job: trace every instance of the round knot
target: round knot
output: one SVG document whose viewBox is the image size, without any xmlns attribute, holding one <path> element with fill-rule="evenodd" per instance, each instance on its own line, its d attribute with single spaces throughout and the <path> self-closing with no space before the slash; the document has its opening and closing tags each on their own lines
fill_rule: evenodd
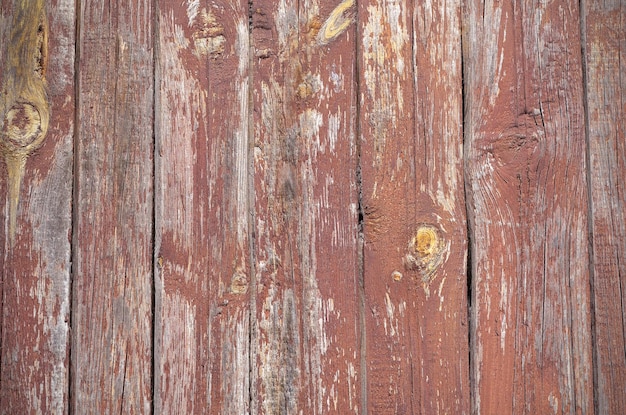
<svg viewBox="0 0 626 415">
<path fill-rule="evenodd" d="M 23 148 L 35 142 L 39 136 L 42 130 L 41 125 L 41 115 L 35 106 L 27 103 L 16 103 L 6 114 L 2 129 L 2 133 L 3 139 L 14 146 Z"/>
</svg>

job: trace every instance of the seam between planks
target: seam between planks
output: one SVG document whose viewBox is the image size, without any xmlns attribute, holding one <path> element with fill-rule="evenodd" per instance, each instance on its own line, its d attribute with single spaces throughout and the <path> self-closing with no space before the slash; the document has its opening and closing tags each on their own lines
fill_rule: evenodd
<svg viewBox="0 0 626 415">
<path fill-rule="evenodd" d="M 585 151 L 585 161 L 586 167 L 585 171 L 587 198 L 587 211 L 588 253 L 590 309 L 592 359 L 593 397 L 594 412 L 599 414 L 597 348 L 596 334 L 595 295 L 594 248 L 593 227 L 594 209 L 592 192 L 590 138 L 589 121 L 588 88 L 588 77 L 586 59 L 587 46 L 586 25 L 586 0 L 579 0 L 579 22 L 580 36 L 583 106 Z"/>
<path fill-rule="evenodd" d="M 466 90 L 465 51 L 463 46 L 464 38 L 464 25 L 463 10 L 461 10 L 461 17 L 460 22 L 461 28 L 460 32 L 461 52 L 460 57 L 461 61 L 460 65 L 461 71 L 461 130 L 462 147 L 461 162 L 462 174 L 465 215 L 466 237 L 466 258 L 465 263 L 467 307 L 467 335 L 468 353 L 467 357 L 468 371 L 469 405 L 468 412 L 472 413 L 472 401 L 473 397 L 472 390 L 473 386 L 472 371 L 472 333 L 471 329 L 472 325 L 472 296 L 473 292 L 472 287 L 473 282 L 472 243 L 472 228 L 470 220 L 470 203 L 469 205 L 470 190 L 466 166 L 467 161 L 465 149 L 467 144 L 466 139 L 466 110 L 467 100 Z"/>
<path fill-rule="evenodd" d="M 258 337 L 258 333 L 256 317 L 256 303 L 257 283 L 255 261 L 256 237 L 255 231 L 256 223 L 254 174 L 255 170 L 254 157 L 255 140 L 254 135 L 254 81 L 253 77 L 254 69 L 254 51 L 253 22 L 254 4 L 253 0 L 248 0 L 248 95 L 247 122 L 248 144 L 247 161 L 250 173 L 247 179 L 248 192 L 247 203 L 247 213 L 249 217 L 248 223 L 249 275 L 250 282 L 249 287 L 248 330 L 248 414 L 254 414 L 258 412 L 256 386 L 257 372 L 255 364 L 256 360 L 256 348 L 254 343 Z"/>
<path fill-rule="evenodd" d="M 80 139 L 79 123 L 80 119 L 80 98 L 79 67 L 81 52 L 80 48 L 81 32 L 81 16 L 82 12 L 80 0 L 75 0 L 74 5 L 75 20 L 74 35 L 74 83 L 73 87 L 74 97 L 74 115 L 72 159 L 72 187 L 71 220 L 71 233 L 70 254 L 71 262 L 70 266 L 69 299 L 69 319 L 68 360 L 68 380 L 67 385 L 68 389 L 67 414 L 74 414 L 74 401 L 75 397 L 74 382 L 75 333 L 73 329 L 75 320 L 74 315 L 74 282 L 77 271 L 76 269 L 78 262 L 76 257 L 77 253 L 76 245 L 77 237 L 77 227 L 79 210 L 78 205 L 79 196 L 78 193 L 78 185 L 79 181 L 78 172 L 78 150 Z"/>
<path fill-rule="evenodd" d="M 156 325 L 157 321 L 156 306 L 156 298 L 157 292 L 156 281 L 158 254 L 156 241 L 157 227 L 156 221 L 157 191 L 157 135 L 156 131 L 158 111 L 157 102 L 157 67 L 159 50 L 159 21 L 158 17 L 159 7 L 159 0 L 153 0 L 152 35 L 153 50 L 152 63 L 152 80 L 153 84 L 152 99 L 153 108 L 152 131 L 152 185 L 153 189 L 152 220 L 152 229 L 151 242 L 152 246 L 151 295 L 151 335 L 150 389 L 150 414 L 154 415 L 155 411 L 156 386 Z"/>
<path fill-rule="evenodd" d="M 355 118 L 356 164 L 356 183 L 358 194 L 357 252 L 358 302 L 359 333 L 360 373 L 361 414 L 367 413 L 368 405 L 367 394 L 368 390 L 367 383 L 367 345 L 365 309 L 365 270 L 364 251 L 365 247 L 364 224 L 363 188 L 362 175 L 362 165 L 361 102 L 361 80 L 360 75 L 361 69 L 360 60 L 362 56 L 362 51 L 359 46 L 360 33 L 359 24 L 355 24 L 354 32 L 355 36 L 355 54 L 354 77 L 356 90 L 355 107 Z M 359 1 L 355 0 L 355 21 L 360 23 L 360 8 Z"/>
</svg>

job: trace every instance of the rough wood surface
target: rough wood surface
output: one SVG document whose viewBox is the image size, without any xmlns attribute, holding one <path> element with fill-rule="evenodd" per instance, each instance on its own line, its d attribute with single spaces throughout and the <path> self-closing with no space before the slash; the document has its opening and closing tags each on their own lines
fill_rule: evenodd
<svg viewBox="0 0 626 415">
<path fill-rule="evenodd" d="M 593 414 L 593 381 L 589 281 L 588 221 L 586 185 L 585 138 L 580 30 L 578 2 L 558 1 L 538 4 L 530 1 L 491 3 L 472 0 L 466 4 L 464 44 L 466 110 L 465 131 L 472 268 L 471 361 L 473 413 L 548 413 Z"/>
<path fill-rule="evenodd" d="M 248 183 L 251 152 L 248 143 L 248 69 L 249 57 L 248 4 L 244 1 L 195 2 L 183 6 L 172 2 L 159 2 L 158 17 L 157 88 L 156 253 L 156 296 L 155 413 L 249 413 L 249 283 L 250 277 Z"/>
<path fill-rule="evenodd" d="M 621 414 L 626 412 L 626 260 L 626 178 L 625 93 L 626 3 L 622 0 L 484 2 L 452 0 L 224 0 L 148 1 L 0 0 L 0 325 L 0 414 L 43 413 L 422 414 Z"/>
<path fill-rule="evenodd" d="M 596 413 L 601 414 L 626 414 L 626 305 L 623 301 L 626 297 L 626 106 L 626 1 L 603 2 L 592 0 L 582 1 L 584 21 L 583 27 L 586 75 L 587 119 L 589 174 L 592 219 L 591 223 L 592 239 L 592 283 L 594 311 L 594 335 L 595 339 L 594 356 L 596 399 Z"/>
<path fill-rule="evenodd" d="M 78 53 L 77 128 L 75 162 L 72 325 L 72 411 L 83 413 L 147 413 L 151 411 L 152 329 L 153 197 L 153 2 L 145 0 L 130 2 L 92 0 L 80 2 Z"/>
<path fill-rule="evenodd" d="M 358 290 L 358 221 L 357 156 L 354 113 L 356 105 L 354 1 L 276 1 L 256 0 L 252 2 L 253 84 L 255 227 L 254 331 L 253 336 L 253 413 L 270 414 L 287 413 L 292 414 L 362 413 L 359 369 L 360 353 Z"/>
<path fill-rule="evenodd" d="M 367 398 L 367 413 L 469 413 L 469 397 L 467 301 L 465 266 L 467 249 L 462 167 L 462 118 L 460 1 L 438 1 L 428 5 L 402 1 L 359 2 L 360 146 L 363 196 L 364 266 Z"/>
<path fill-rule="evenodd" d="M 0 414 L 38 413 L 65 414 L 68 409 L 71 199 L 73 115 L 74 108 L 73 81 L 74 1 L 53 1 L 4 1 L 0 7 L 0 99 L 1 153 L 4 157 L 0 171 L 0 193 L 8 195 L 0 201 L 1 220 L 3 224 L 0 228 L 1 309 L 0 340 Z M 12 177 L 10 156 L 23 155 L 21 168 L 24 179 Z M 42 122 L 32 130 L 30 122 Z M 31 105 L 36 112 L 23 111 Z M 11 124 L 11 112 L 17 115 Z"/>
</svg>

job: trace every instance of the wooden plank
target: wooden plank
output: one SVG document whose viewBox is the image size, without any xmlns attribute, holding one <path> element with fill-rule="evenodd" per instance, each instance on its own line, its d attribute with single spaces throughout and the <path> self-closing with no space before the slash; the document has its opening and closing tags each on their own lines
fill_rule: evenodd
<svg viewBox="0 0 626 415">
<path fill-rule="evenodd" d="M 593 264 L 592 270 L 594 315 L 594 358 L 596 397 L 596 412 L 600 414 L 615 414 L 626 413 L 626 308 L 624 301 L 626 296 L 626 184 L 626 61 L 624 56 L 626 37 L 626 1 L 603 2 L 588 0 L 582 2 L 584 19 L 583 26 L 586 74 L 587 126 L 589 153 L 589 178 L 592 216 L 591 220 Z"/>
<path fill-rule="evenodd" d="M 74 1 L 59 0 L 55 1 L 5 1 L 0 7 L 0 124 L 0 152 L 3 157 L 0 186 L 0 193 L 8 197 L 1 200 L 0 261 L 1 276 L 0 291 L 2 296 L 0 332 L 0 414 L 32 413 L 63 414 L 68 412 L 70 276 L 71 181 L 74 108 L 73 83 Z M 23 178 L 11 189 L 15 179 L 10 173 L 21 156 Z M 29 124 L 16 125 L 8 119 L 13 110 L 13 121 L 34 121 L 40 124 L 31 131 Z M 37 117 L 20 117 L 34 112 L 25 111 L 28 104 L 36 108 Z M 41 143 L 31 147 L 33 138 Z"/>
<path fill-rule="evenodd" d="M 75 182 L 73 253 L 72 344 L 72 410 L 87 413 L 149 413 L 151 408 L 152 334 L 153 192 L 153 2 L 144 0 L 133 2 L 88 0 L 80 3 L 78 51 L 78 101 Z"/>
<path fill-rule="evenodd" d="M 558 0 L 539 4 L 530 1 L 491 3 L 471 1 L 466 4 L 464 63 L 466 107 L 465 129 L 472 268 L 471 362 L 473 413 L 593 413 L 593 376 L 592 372 L 586 177 L 580 26 L 578 3 Z"/>
<path fill-rule="evenodd" d="M 253 0 L 251 5 L 254 73 L 253 117 L 254 122 L 255 256 L 254 304 L 252 348 L 255 352 L 254 360 L 252 413 L 267 414 L 287 413 L 292 414 L 363 413 L 361 402 L 360 349 L 358 287 L 358 217 L 357 150 L 355 139 L 355 27 L 353 21 L 356 10 L 353 1 L 282 1 Z"/>
<path fill-rule="evenodd" d="M 359 2 L 360 116 L 364 246 L 365 317 L 367 336 L 367 413 L 469 413 L 469 383 L 467 321 L 466 260 L 467 246 L 462 167 L 462 106 L 460 1 L 438 1 L 428 4 L 405 1 L 371 1 Z"/>
<path fill-rule="evenodd" d="M 155 413 L 249 413 L 249 303 L 250 257 L 248 232 L 249 222 L 249 173 L 251 165 L 248 128 L 248 87 L 249 38 L 247 1 L 186 2 L 158 2 L 157 96 L 156 243 L 156 300 Z"/>
</svg>

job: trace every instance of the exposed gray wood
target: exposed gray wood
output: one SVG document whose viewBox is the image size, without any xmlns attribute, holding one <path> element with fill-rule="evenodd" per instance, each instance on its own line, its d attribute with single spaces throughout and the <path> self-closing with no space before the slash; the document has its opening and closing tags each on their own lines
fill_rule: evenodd
<svg viewBox="0 0 626 415">
<path fill-rule="evenodd" d="M 356 106 L 354 1 L 278 1 L 256 0 L 252 2 L 252 21 L 254 84 L 253 94 L 255 214 L 255 311 L 252 349 L 256 351 L 253 384 L 254 396 L 252 413 L 269 414 L 296 414 L 361 413 L 360 336 L 358 324 L 358 226 L 357 149 L 355 141 L 355 114 Z"/>
<path fill-rule="evenodd" d="M 7 1 L 0 8 L 0 100 L 0 121 L 2 140 L 11 139 L 7 117 L 16 104 L 33 105 L 38 114 L 29 121 L 39 121 L 48 125 L 38 127 L 39 143 L 16 141 L 18 153 L 25 149 L 22 168 L 23 180 L 10 192 L 9 172 L 2 161 L 0 193 L 8 195 L 1 200 L 0 262 L 2 299 L 0 333 L 0 414 L 36 413 L 65 414 L 68 408 L 71 200 L 73 116 L 74 107 L 73 86 L 74 1 L 59 0 L 55 1 Z M 28 132 L 27 123 L 21 124 L 18 117 L 14 126 L 23 132 Z M 2 155 L 7 155 L 3 140 Z M 11 170 L 11 161 L 6 159 Z"/>
<path fill-rule="evenodd" d="M 626 297 L 626 88 L 626 1 L 582 1 L 585 20 L 583 26 L 586 74 L 587 106 L 587 126 L 590 166 L 589 170 L 592 219 L 591 225 L 593 248 L 593 274 L 594 334 L 595 338 L 594 359 L 597 414 L 626 414 L 626 305 L 623 301 Z"/>
<path fill-rule="evenodd" d="M 208 413 L 249 414 L 249 302 L 250 260 L 248 185 L 251 157 L 248 134 L 249 40 L 247 1 L 223 1 L 178 3 L 161 1 L 158 8 L 157 96 L 156 245 L 156 304 L 155 413 Z"/>
<path fill-rule="evenodd" d="M 466 115 L 465 120 L 466 158 L 472 249 L 472 339 L 472 385 L 473 413 L 551 413 L 584 414 L 593 413 L 593 376 L 592 371 L 586 176 L 580 26 L 578 3 L 565 1 L 542 3 L 523 1 L 495 3 L 471 1 L 466 4 L 464 40 Z"/>
<path fill-rule="evenodd" d="M 78 53 L 78 104 L 75 174 L 75 216 L 73 244 L 72 359 L 72 411 L 84 413 L 149 413 L 151 409 L 152 332 L 153 192 L 153 1 L 143 0 L 131 2 L 89 0 L 80 2 Z"/>
</svg>

